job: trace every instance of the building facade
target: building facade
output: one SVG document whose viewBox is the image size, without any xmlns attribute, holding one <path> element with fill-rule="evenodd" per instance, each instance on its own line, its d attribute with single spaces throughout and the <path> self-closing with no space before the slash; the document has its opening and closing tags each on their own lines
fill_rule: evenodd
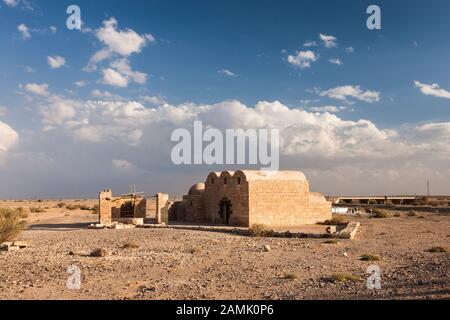
<svg viewBox="0 0 450 320">
<path fill-rule="evenodd" d="M 276 172 L 262 171 L 239 171 L 233 172 L 226 171 L 220 172 L 211 172 L 206 179 L 205 183 L 199 183 L 191 187 L 188 194 L 184 196 L 182 201 L 173 204 L 170 211 L 169 219 L 175 221 L 197 223 L 207 223 L 247 227 L 257 224 L 262 224 L 273 227 L 290 227 L 321 222 L 331 218 L 331 204 L 321 194 L 309 192 L 309 183 L 304 174 L 298 171 L 280 171 Z"/>
</svg>

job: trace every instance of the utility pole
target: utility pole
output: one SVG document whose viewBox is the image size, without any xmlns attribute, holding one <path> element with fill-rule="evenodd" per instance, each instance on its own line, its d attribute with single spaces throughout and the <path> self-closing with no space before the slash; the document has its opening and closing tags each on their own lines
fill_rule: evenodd
<svg viewBox="0 0 450 320">
<path fill-rule="evenodd" d="M 427 180 L 427 196 L 430 196 L 430 180 Z"/>
</svg>

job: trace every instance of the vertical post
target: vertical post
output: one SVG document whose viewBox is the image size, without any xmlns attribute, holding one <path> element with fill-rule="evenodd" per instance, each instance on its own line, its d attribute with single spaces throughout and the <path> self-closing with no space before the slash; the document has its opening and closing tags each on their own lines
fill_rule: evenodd
<svg viewBox="0 0 450 320">
<path fill-rule="evenodd" d="M 111 209 L 112 191 L 110 190 L 105 190 L 99 193 L 99 224 L 107 225 L 111 225 L 112 221 L 112 207 Z"/>
<path fill-rule="evenodd" d="M 156 196 L 156 224 L 168 223 L 168 211 L 166 207 L 168 204 L 169 199 L 169 195 L 167 194 L 158 193 Z M 166 210 L 163 209 L 166 208 Z"/>
</svg>

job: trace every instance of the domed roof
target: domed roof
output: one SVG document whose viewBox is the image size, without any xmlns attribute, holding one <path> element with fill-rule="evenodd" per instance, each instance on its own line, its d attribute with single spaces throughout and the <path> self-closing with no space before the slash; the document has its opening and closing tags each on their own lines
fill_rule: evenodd
<svg viewBox="0 0 450 320">
<path fill-rule="evenodd" d="M 306 182 L 307 180 L 305 176 L 302 172 L 298 171 L 258 171 L 246 170 L 237 171 L 243 173 L 248 181 L 270 180 L 287 181 L 301 181 Z"/>
<path fill-rule="evenodd" d="M 197 183 L 191 187 L 189 191 L 189 195 L 194 195 L 203 193 L 205 189 L 205 184 L 203 183 Z"/>
<path fill-rule="evenodd" d="M 239 170 L 236 171 L 211 172 L 207 177 L 217 178 L 226 176 L 230 176 L 235 177 L 243 175 L 247 181 L 294 181 L 299 181 L 307 183 L 308 181 L 303 173 L 299 171 L 268 171 L 246 170 Z"/>
</svg>

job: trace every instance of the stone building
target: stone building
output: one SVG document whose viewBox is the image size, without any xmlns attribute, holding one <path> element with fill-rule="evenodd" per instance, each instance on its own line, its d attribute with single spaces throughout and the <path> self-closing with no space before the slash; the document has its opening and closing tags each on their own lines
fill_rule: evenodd
<svg viewBox="0 0 450 320">
<path fill-rule="evenodd" d="M 174 203 L 171 207 L 169 214 L 169 219 L 175 221 L 197 223 L 207 223 L 248 227 L 257 224 L 262 224 L 273 227 L 293 227 L 306 224 L 314 224 L 331 218 L 331 203 L 326 201 L 321 194 L 309 192 L 309 183 L 302 172 L 294 171 L 281 171 L 277 172 L 261 171 L 239 171 L 233 172 L 225 171 L 220 173 L 210 173 L 204 183 L 199 183 L 191 187 L 188 194 L 184 196 L 182 201 Z"/>
<path fill-rule="evenodd" d="M 111 190 L 105 190 L 99 193 L 99 223 L 103 225 L 110 225 L 114 222 L 130 224 L 143 224 L 146 217 L 147 201 L 144 196 L 137 194 L 126 194 L 118 197 L 114 197 Z"/>
</svg>

